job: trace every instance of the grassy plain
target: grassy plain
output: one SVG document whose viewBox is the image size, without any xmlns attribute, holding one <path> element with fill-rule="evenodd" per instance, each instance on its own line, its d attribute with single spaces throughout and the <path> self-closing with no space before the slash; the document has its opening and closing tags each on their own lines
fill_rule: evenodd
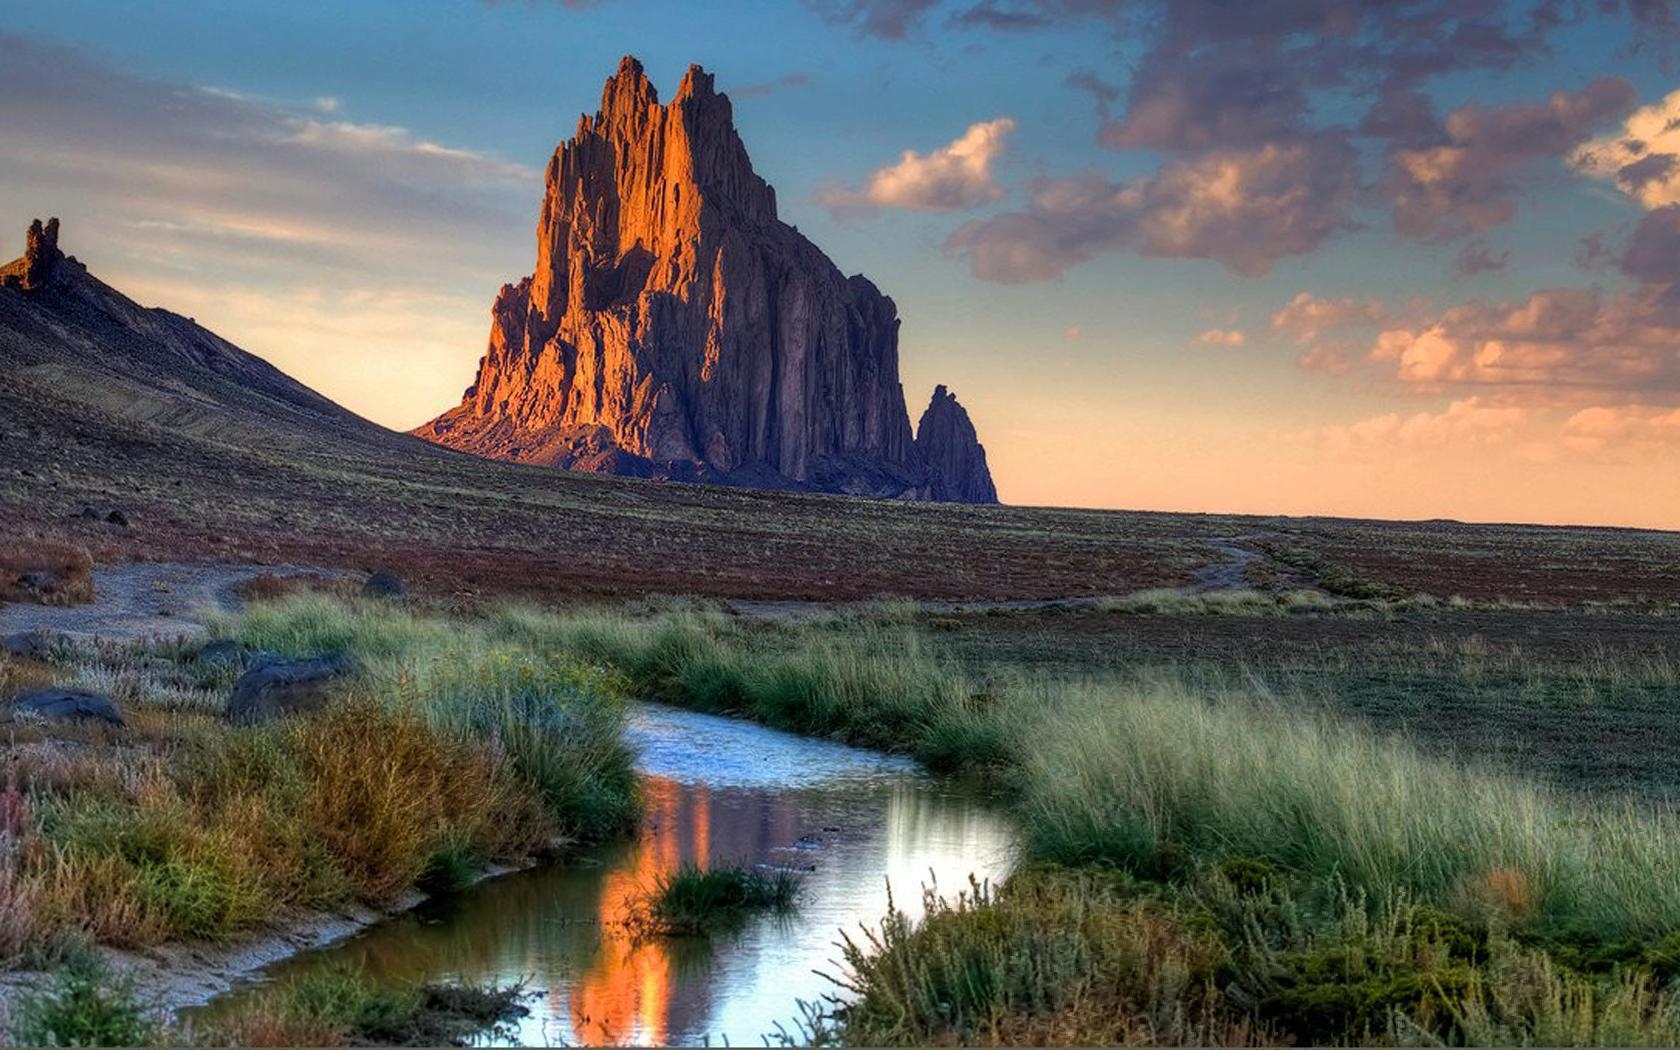
<svg viewBox="0 0 1680 1050">
<path fill-rule="evenodd" d="M 355 652 L 364 670 L 352 695 L 321 718 L 235 733 L 214 717 L 232 676 L 174 645 L 76 647 L 47 664 L 0 663 L 0 690 L 56 679 L 110 691 L 130 712 L 130 729 L 19 730 L 8 747 L 6 914 L 0 945 L 14 961 L 49 963 L 87 940 L 117 945 L 233 935 L 272 920 L 282 908 L 394 899 L 412 887 L 449 888 L 489 863 L 623 832 L 635 819 L 634 781 L 622 740 L 622 696 L 643 696 L 914 756 L 931 768 L 977 777 L 1007 799 L 1029 844 L 1025 868 L 1008 883 L 935 904 L 919 925 L 893 914 L 840 959 L 854 1002 L 809 1014 L 806 1035 L 852 1043 L 1201 1041 L 1665 1043 L 1679 1038 L 1680 832 L 1667 808 L 1680 772 L 1665 743 L 1680 726 L 1680 608 L 1663 598 L 1584 602 L 1332 593 L 1323 580 L 1266 556 L 1237 591 L 1179 591 L 1076 604 L 891 600 L 840 605 L 663 599 L 559 608 L 432 599 L 427 611 L 284 588 L 214 630 L 278 653 Z M 672 889 L 673 912 L 702 925 L 717 895 L 692 880 Z M 292 1003 L 250 1023 L 295 1035 L 315 1022 Z"/>
</svg>

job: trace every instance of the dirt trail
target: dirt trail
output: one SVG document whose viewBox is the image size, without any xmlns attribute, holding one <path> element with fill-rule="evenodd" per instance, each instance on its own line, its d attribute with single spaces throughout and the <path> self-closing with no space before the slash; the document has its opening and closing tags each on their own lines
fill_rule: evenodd
<svg viewBox="0 0 1680 1050">
<path fill-rule="evenodd" d="M 198 564 L 129 562 L 95 567 L 94 576 L 95 600 L 91 604 L 67 607 L 16 604 L 0 605 L 0 636 L 33 629 L 60 632 L 76 637 L 118 641 L 196 636 L 205 632 L 204 613 L 208 610 L 226 611 L 238 608 L 241 602 L 234 589 L 242 582 L 262 574 L 285 576 L 306 574 L 337 575 L 336 571 L 288 565 L 271 566 L 227 563 Z"/>
<path fill-rule="evenodd" d="M 1213 591 L 1243 589 L 1252 586 L 1246 574 L 1249 566 L 1263 559 L 1264 554 L 1241 544 L 1266 537 L 1257 535 L 1223 539 L 1209 540 L 1207 544 L 1225 557 L 1226 561 L 1210 564 L 1197 572 L 1193 583 L 1184 589 L 1188 593 L 1201 594 Z"/>
</svg>

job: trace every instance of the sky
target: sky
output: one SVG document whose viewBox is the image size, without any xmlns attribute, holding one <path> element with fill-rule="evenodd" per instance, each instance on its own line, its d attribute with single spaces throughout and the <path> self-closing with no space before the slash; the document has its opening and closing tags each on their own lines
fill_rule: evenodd
<svg viewBox="0 0 1680 1050">
<path fill-rule="evenodd" d="M 781 213 L 849 272 L 864 272 L 899 304 L 901 372 L 913 419 L 941 382 L 971 411 L 1005 503 L 1144 509 L 1680 527 L 1680 12 L 1664 0 L 839 0 L 685 3 L 591 0 L 123 3 L 58 0 L 5 6 L 0 27 L 0 257 L 17 256 L 30 217 L 60 215 L 64 247 L 132 298 L 188 315 L 376 422 L 408 429 L 457 403 L 484 348 L 496 288 L 531 272 L 544 165 L 626 54 L 636 54 L 666 96 L 692 62 L 715 74 L 758 171 L 776 187 Z"/>
</svg>

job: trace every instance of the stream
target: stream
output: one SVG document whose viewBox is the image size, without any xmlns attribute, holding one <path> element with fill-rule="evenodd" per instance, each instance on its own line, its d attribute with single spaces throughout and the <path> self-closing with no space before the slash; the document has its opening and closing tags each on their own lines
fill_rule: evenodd
<svg viewBox="0 0 1680 1050">
<path fill-rule="evenodd" d="M 974 878 L 996 882 L 1010 871 L 1018 848 L 1013 827 L 996 807 L 961 785 L 928 776 L 908 760 L 782 733 L 743 721 L 641 703 L 633 712 L 629 735 L 639 752 L 646 804 L 645 819 L 636 838 L 571 857 L 565 864 L 501 877 L 416 909 L 333 946 L 285 959 L 195 1012 L 201 1017 L 233 1009 L 267 983 L 288 981 L 313 968 L 348 964 L 385 983 L 527 981 L 531 1014 L 502 1034 L 511 1045 L 759 1044 L 781 1024 L 792 1030 L 799 1000 L 814 1001 L 839 991 L 823 974 L 838 974 L 840 932 L 876 927 L 892 902 L 915 918 L 926 885 L 951 898 Z M 757 916 L 737 931 L 710 939 L 631 938 L 621 920 L 635 894 L 686 862 L 760 864 L 800 871 L 803 887 L 793 914 Z"/>
</svg>

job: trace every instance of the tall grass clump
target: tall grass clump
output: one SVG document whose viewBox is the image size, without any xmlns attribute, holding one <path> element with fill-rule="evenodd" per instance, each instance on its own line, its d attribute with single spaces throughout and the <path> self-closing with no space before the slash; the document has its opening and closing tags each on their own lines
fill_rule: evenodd
<svg viewBox="0 0 1680 1050">
<path fill-rule="evenodd" d="M 536 647 L 533 638 L 494 629 L 495 623 L 447 620 L 384 602 L 348 601 L 321 594 L 298 594 L 262 604 L 218 628 L 250 647 L 301 656 L 339 650 L 355 654 L 362 667 L 360 687 L 386 706 L 412 711 L 441 730 L 483 743 L 508 761 L 536 791 L 565 836 L 575 841 L 594 841 L 631 828 L 638 812 L 633 757 L 623 738 L 627 711 L 621 679 L 556 647 Z"/>
<path fill-rule="evenodd" d="M 1062 863 L 1105 865 L 1162 876 L 1235 855 L 1259 858 L 1326 884 L 1333 879 L 1375 899 L 1398 892 L 1500 917 L 1505 923 L 1562 936 L 1633 937 L 1680 930 L 1680 829 L 1672 819 L 1619 803 L 1575 801 L 1523 779 L 1473 770 L 1315 712 L 1234 696 L 1210 700 L 1166 678 L 1070 687 L 1033 698 L 1021 730 L 1033 744 L 1022 751 L 1020 811 L 1033 855 Z"/>
<path fill-rule="evenodd" d="M 1210 870 L 1173 889 L 1100 870 L 1041 867 L 1018 873 L 1001 890 L 979 885 L 952 902 L 928 894 L 919 924 L 895 909 L 877 928 L 844 940 L 837 983 L 846 996 L 806 1010 L 801 1041 L 855 1045 L 1419 1045 L 1660 1046 L 1680 1038 L 1680 1003 L 1665 971 L 1640 961 L 1597 972 L 1575 971 L 1498 931 L 1399 896 L 1375 902 L 1346 894 L 1318 909 L 1302 902 L 1288 881 L 1256 877 L 1267 866 L 1251 860 Z"/>
<path fill-rule="evenodd" d="M 789 912 L 795 907 L 800 890 L 799 876 L 785 870 L 767 870 L 739 865 L 708 867 L 686 864 L 673 872 L 660 874 L 653 885 L 645 888 L 626 920 L 637 935 L 700 936 L 738 925 L 754 912 Z"/>
<path fill-rule="evenodd" d="M 609 665 L 622 674 L 632 694 L 705 711 L 743 716 L 785 731 L 836 738 L 853 745 L 912 754 L 934 768 L 949 769 L 1000 765 L 1007 761 L 1008 739 L 1001 723 L 991 716 L 992 693 L 948 665 L 911 626 L 865 623 L 830 629 L 738 625 L 721 614 L 681 610 L 645 619 L 607 612 L 550 613 L 514 608 L 503 610 L 492 619 L 496 635 L 544 651 L 570 652 L 586 661 Z"/>
</svg>

